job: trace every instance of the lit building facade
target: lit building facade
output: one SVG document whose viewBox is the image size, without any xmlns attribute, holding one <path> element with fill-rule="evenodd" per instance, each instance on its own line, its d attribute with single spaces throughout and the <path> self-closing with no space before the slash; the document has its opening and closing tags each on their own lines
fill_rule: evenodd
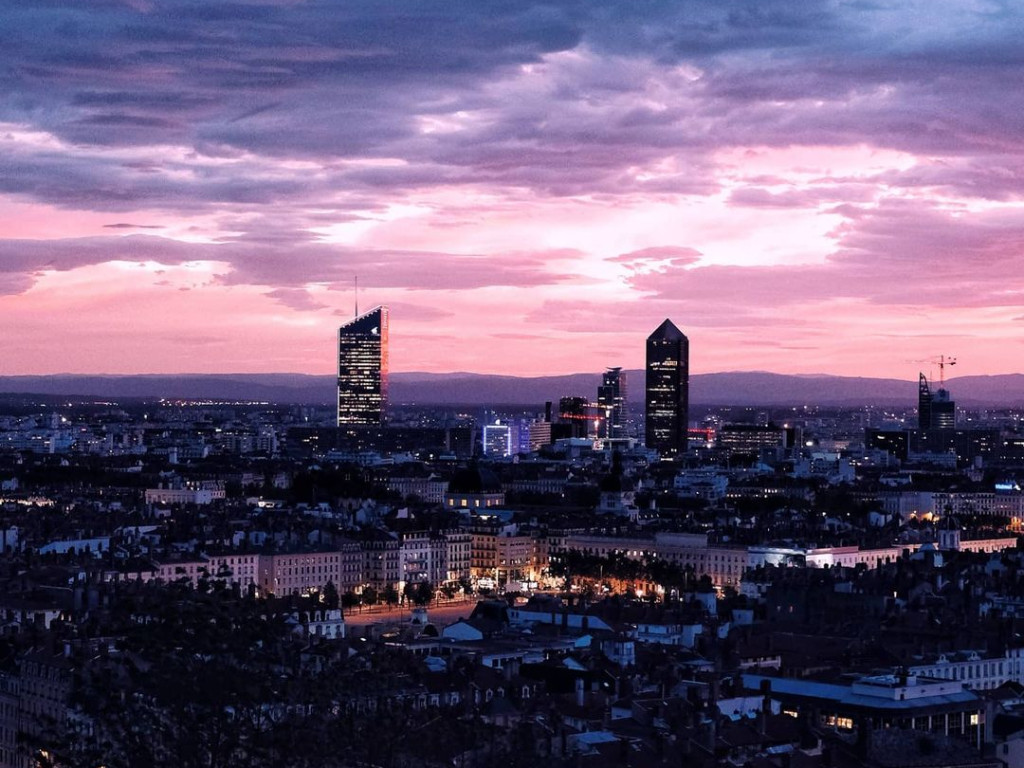
<svg viewBox="0 0 1024 768">
<path fill-rule="evenodd" d="M 645 389 L 646 423 L 646 446 L 664 455 L 674 455 L 686 452 L 688 436 L 688 391 L 689 375 L 688 338 L 667 318 L 648 338 L 646 344 L 646 385 Z"/>
<path fill-rule="evenodd" d="M 838 683 L 821 682 L 813 680 L 745 674 L 741 676 L 743 688 L 764 698 L 779 701 L 786 712 L 805 716 L 815 728 L 847 734 L 850 742 L 864 747 L 888 729 L 910 730 L 958 738 L 980 749 L 984 741 L 987 707 L 985 701 L 957 680 L 932 678 L 903 673 L 865 677 Z"/>
<path fill-rule="evenodd" d="M 506 457 L 513 454 L 513 444 L 512 427 L 508 424 L 497 423 L 485 425 L 483 429 L 483 451 L 485 456 L 492 457 Z"/>
<path fill-rule="evenodd" d="M 565 437 L 596 439 L 603 433 L 602 423 L 606 415 L 604 410 L 598 404 L 592 403 L 585 397 L 573 396 L 559 398 L 559 422 L 568 427 L 568 433 Z"/>
<path fill-rule="evenodd" d="M 472 536 L 469 532 L 457 529 L 444 532 L 444 537 L 447 547 L 447 574 L 446 581 L 453 584 L 471 577 Z"/>
<path fill-rule="evenodd" d="M 315 551 L 288 553 L 264 554 L 259 556 L 259 585 L 262 592 L 279 596 L 293 594 L 306 594 L 323 591 L 328 582 L 332 583 L 339 593 L 354 591 L 362 585 L 364 558 L 360 545 L 355 542 L 343 542 L 338 549 L 327 551 Z"/>
<path fill-rule="evenodd" d="M 951 430 L 956 428 L 956 418 L 955 403 L 950 397 L 950 392 L 941 386 L 935 393 L 931 391 L 928 380 L 923 373 L 919 373 L 918 426 L 920 430 Z"/>
<path fill-rule="evenodd" d="M 598 404 L 605 414 L 605 438 L 616 439 L 627 437 L 627 381 L 625 372 L 619 367 L 613 367 L 606 370 L 602 377 L 602 383 L 598 389 Z"/>
<path fill-rule="evenodd" d="M 413 531 L 403 533 L 400 538 L 401 576 L 400 591 L 408 584 L 428 582 L 435 586 L 447 580 L 447 543 L 444 537 L 428 531 Z"/>
<path fill-rule="evenodd" d="M 389 315 L 387 307 L 379 306 L 338 328 L 337 424 L 341 427 L 378 427 L 383 425 L 386 417 L 388 365 L 388 337 Z"/>
<path fill-rule="evenodd" d="M 529 423 L 528 428 L 529 450 L 532 452 L 537 452 L 543 447 L 551 444 L 552 440 L 552 435 L 551 422 L 546 420 L 535 420 Z"/>
<path fill-rule="evenodd" d="M 783 447 L 792 447 L 794 438 L 795 430 L 776 426 L 772 424 L 763 425 L 757 424 L 725 424 L 718 430 L 716 440 L 718 446 L 726 450 L 731 454 L 756 453 L 764 449 L 775 449 Z"/>
</svg>

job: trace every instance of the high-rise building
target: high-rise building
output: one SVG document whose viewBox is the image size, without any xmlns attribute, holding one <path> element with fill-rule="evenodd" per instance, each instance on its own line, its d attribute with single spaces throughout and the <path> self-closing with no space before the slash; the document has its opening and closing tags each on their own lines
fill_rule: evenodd
<svg viewBox="0 0 1024 768">
<path fill-rule="evenodd" d="M 602 425 L 605 415 L 603 409 L 586 398 L 577 396 L 560 397 L 559 404 L 559 419 L 562 424 L 568 427 L 568 437 L 596 439 L 602 434 Z M 553 429 L 553 437 L 555 433 Z"/>
<path fill-rule="evenodd" d="M 536 452 L 545 446 L 550 445 L 552 441 L 552 424 L 550 420 L 533 420 L 528 427 L 528 437 L 529 443 L 528 448 L 530 452 Z"/>
<path fill-rule="evenodd" d="M 932 396 L 927 378 L 923 373 L 919 373 L 918 421 L 918 429 L 929 429 L 931 424 L 931 410 Z"/>
<path fill-rule="evenodd" d="M 385 420 L 387 401 L 388 353 L 388 325 L 389 315 L 387 307 L 379 306 L 339 327 L 338 346 L 338 368 L 337 389 L 338 399 L 337 422 L 339 426 L 369 427 L 382 426 Z"/>
<path fill-rule="evenodd" d="M 627 398 L 626 374 L 619 366 L 606 369 L 602 377 L 602 382 L 598 389 L 598 405 L 605 411 L 605 437 L 615 439 L 627 437 L 626 421 L 628 417 L 626 396 Z"/>
<path fill-rule="evenodd" d="M 956 419 L 955 402 L 951 399 L 949 391 L 944 388 L 940 388 L 934 393 L 931 405 L 931 429 L 938 430 L 951 430 L 956 429 Z"/>
<path fill-rule="evenodd" d="M 646 383 L 645 392 L 646 422 L 645 438 L 647 447 L 656 450 L 663 455 L 674 455 L 686 452 L 688 433 L 688 389 L 689 377 L 688 338 L 667 318 L 648 338 L 646 344 Z"/>
<path fill-rule="evenodd" d="M 951 399 L 949 391 L 942 386 L 933 393 L 930 389 L 929 383 L 924 374 L 920 372 L 919 377 L 918 429 L 923 430 L 952 429 L 956 428 L 955 402 Z"/>
<path fill-rule="evenodd" d="M 506 457 L 512 455 L 513 448 L 512 430 L 510 424 L 502 424 L 497 421 L 493 424 L 485 425 L 483 429 L 483 452 L 486 457 Z"/>
</svg>

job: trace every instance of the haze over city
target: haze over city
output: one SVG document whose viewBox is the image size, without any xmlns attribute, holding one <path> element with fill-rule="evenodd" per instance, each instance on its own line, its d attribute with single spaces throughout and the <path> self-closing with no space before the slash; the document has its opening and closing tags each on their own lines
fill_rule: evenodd
<svg viewBox="0 0 1024 768">
<path fill-rule="evenodd" d="M 384 302 L 392 311 L 391 369 L 543 375 L 643 364 L 642 337 L 669 316 L 691 337 L 695 373 L 734 370 L 914 377 L 923 360 L 956 353 L 962 374 L 1013 373 L 1022 352 L 1021 57 L 1022 13 L 1011 4 L 958 2 L 637 4 L 589 2 L 492 4 L 448 1 L 404 4 L 236 3 L 4 4 L 0 59 L 4 96 L 0 104 L 0 373 L 332 372 L 336 327 L 353 313 L 352 281 L 358 274 L 363 308 Z"/>
</svg>

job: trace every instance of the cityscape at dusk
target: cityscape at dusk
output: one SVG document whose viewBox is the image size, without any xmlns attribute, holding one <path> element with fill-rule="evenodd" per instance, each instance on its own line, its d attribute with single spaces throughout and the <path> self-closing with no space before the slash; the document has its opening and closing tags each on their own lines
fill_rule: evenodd
<svg viewBox="0 0 1024 768">
<path fill-rule="evenodd" d="M 1024 88 L 1024 12 L 1005 0 L 635 0 L 341 0 L 0 0 L 0 768 L 1024 768 Z"/>
<path fill-rule="evenodd" d="M 917 361 L 950 351 L 972 375 L 1016 372 L 1022 349 L 1021 62 L 1024 12 L 1002 2 L 795 3 L 435 2 L 373 4 L 257 1 L 176 4 L 140 2 L 2 4 L 0 123 L 0 369 L 3 374 L 75 373 L 302 372 L 329 375 L 334 328 L 352 314 L 356 276 L 366 305 L 387 303 L 393 315 L 392 370 L 542 375 L 581 372 L 603 365 L 643 366 L 635 338 L 666 317 L 675 317 L 702 352 L 695 373 L 742 370 L 915 378 Z"/>
</svg>

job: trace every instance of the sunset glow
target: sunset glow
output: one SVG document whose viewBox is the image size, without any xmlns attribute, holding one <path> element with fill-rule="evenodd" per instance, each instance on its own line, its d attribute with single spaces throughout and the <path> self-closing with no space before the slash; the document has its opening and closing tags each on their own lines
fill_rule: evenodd
<svg viewBox="0 0 1024 768">
<path fill-rule="evenodd" d="M 353 314 L 353 281 L 358 276 L 361 306 L 390 305 L 392 370 L 536 375 L 643 366 L 644 337 L 668 316 L 689 336 L 693 372 L 736 370 L 916 377 L 915 361 L 955 353 L 961 375 L 1017 372 L 1024 354 L 1024 96 L 1020 50 L 1024 13 L 1007 4 L 953 2 L 857 4 L 782 1 L 638 5 L 626 2 L 349 4 L 255 0 L 251 2 L 18 4 L 2 10 L 0 141 L 0 373 L 333 372 L 336 325 Z"/>
</svg>

